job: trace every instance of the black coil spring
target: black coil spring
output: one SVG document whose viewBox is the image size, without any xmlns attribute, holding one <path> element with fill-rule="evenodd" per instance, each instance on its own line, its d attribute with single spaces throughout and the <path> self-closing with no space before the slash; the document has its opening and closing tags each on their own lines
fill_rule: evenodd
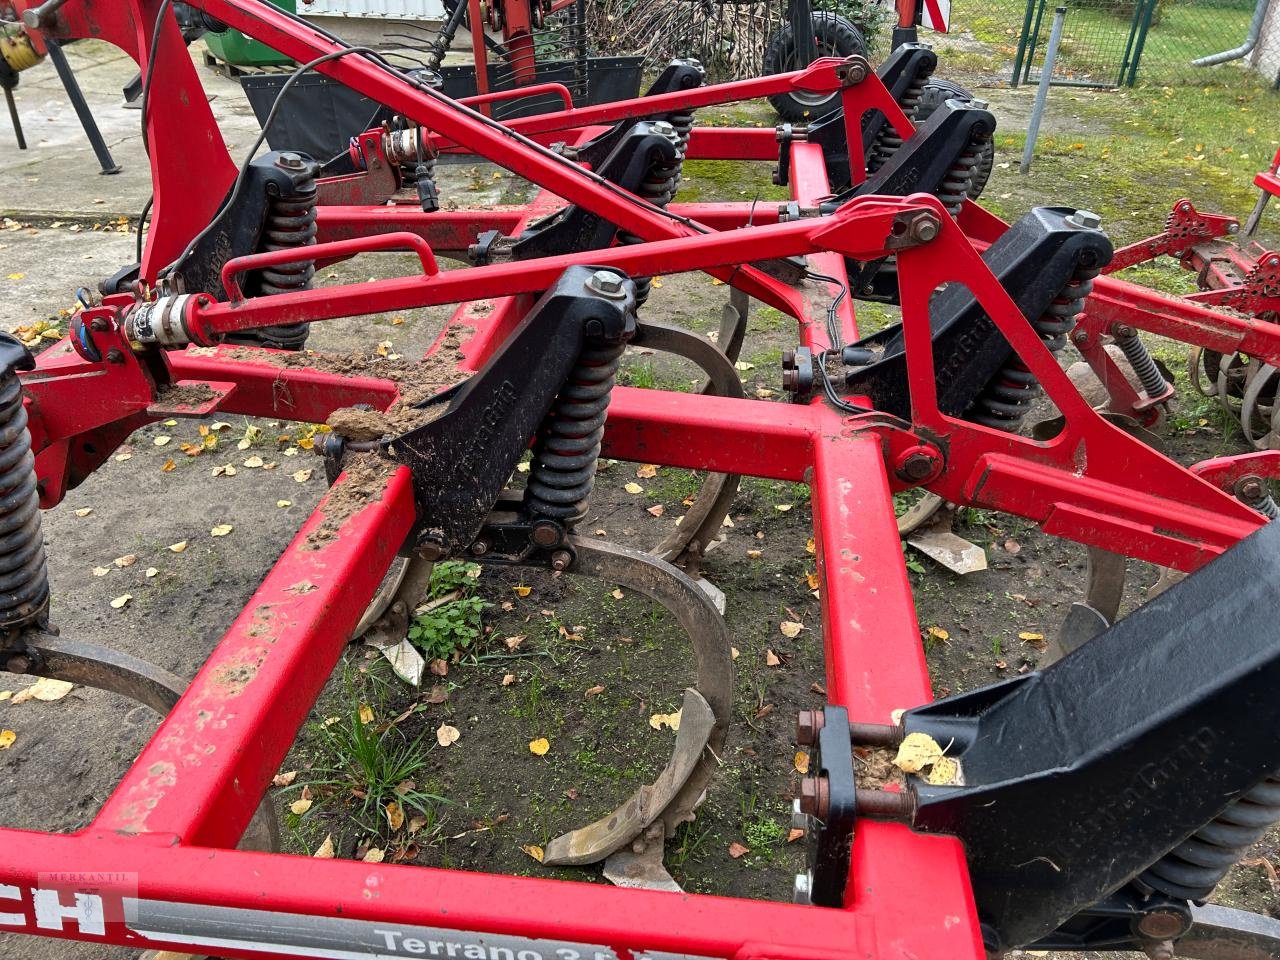
<svg viewBox="0 0 1280 960">
<path fill-rule="evenodd" d="M 260 247 L 263 252 L 299 248 L 316 244 L 317 192 L 313 173 L 297 183 L 294 193 L 270 197 L 267 219 Z M 310 288 L 315 271 L 314 259 L 271 266 L 261 271 L 261 294 L 268 295 L 291 292 Z M 295 350 L 301 350 L 309 334 L 309 323 L 271 325 L 254 331 L 253 341 L 266 346 Z"/>
<path fill-rule="evenodd" d="M 0 631 L 12 632 L 42 619 L 48 606 L 49 588 L 33 454 L 21 383 L 16 374 L 10 373 L 0 381 Z"/>
<path fill-rule="evenodd" d="M 1114 336 L 1115 341 L 1132 367 L 1148 396 L 1152 398 L 1162 395 L 1167 389 L 1168 385 L 1145 345 L 1136 333 Z"/>
<path fill-rule="evenodd" d="M 1233 865 L 1272 827 L 1280 822 L 1280 771 L 1278 771 L 1231 803 L 1224 811 L 1139 876 L 1139 883 L 1172 897 L 1199 900 L 1207 898 Z"/>
<path fill-rule="evenodd" d="M 625 345 L 619 343 L 606 345 L 587 345 L 583 350 L 538 434 L 525 493 L 525 504 L 532 515 L 573 523 L 586 515 L 600 451 L 610 398 Z"/>
<path fill-rule="evenodd" d="M 975 402 L 968 418 L 982 425 L 1015 433 L 1040 390 L 1037 378 L 1015 354 L 985 388 Z M 1056 354 L 1065 347 L 1068 335 L 1073 328 L 1093 287 L 1093 279 L 1101 272 L 1096 268 L 1077 267 L 1074 274 L 1043 315 L 1034 321 L 1032 325 L 1050 351 Z"/>
<path fill-rule="evenodd" d="M 680 143 L 676 142 L 677 149 L 675 159 L 669 163 L 664 161 L 653 164 L 637 192 L 640 197 L 657 206 L 666 207 L 675 195 L 681 180 L 685 152 Z M 637 307 L 643 306 L 649 297 L 651 290 L 651 278 L 637 276 L 634 280 Z M 623 231 L 618 234 L 619 243 L 626 245 L 644 243 L 643 239 L 632 233 Z M 678 136 L 679 130 L 677 126 L 676 131 Z"/>
<path fill-rule="evenodd" d="M 972 142 L 957 157 L 935 194 L 953 218 L 958 216 L 965 200 L 969 196 L 981 157 L 980 150 Z"/>
<path fill-rule="evenodd" d="M 875 136 L 868 160 L 867 169 L 869 173 L 876 171 L 892 158 L 902 146 L 904 141 L 887 119 Z M 918 77 L 906 90 L 899 104 L 908 118 L 914 121 L 916 110 L 922 97 L 927 77 Z"/>
</svg>

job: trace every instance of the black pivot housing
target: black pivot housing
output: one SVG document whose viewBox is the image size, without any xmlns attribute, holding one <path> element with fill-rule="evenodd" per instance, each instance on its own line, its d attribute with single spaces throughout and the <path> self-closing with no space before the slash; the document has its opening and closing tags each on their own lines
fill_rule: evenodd
<svg viewBox="0 0 1280 960">
<path fill-rule="evenodd" d="M 417 406 L 425 411 L 438 406 L 442 411 L 431 421 L 381 444 L 386 455 L 411 468 L 421 539 L 430 542 L 439 556 L 453 554 L 472 543 L 492 510 L 502 490 L 561 389 L 587 341 L 621 342 L 631 337 L 635 328 L 635 296 L 633 282 L 623 279 L 604 293 L 593 280 L 601 271 L 585 266 L 568 267 L 554 286 L 545 293 L 504 344 L 477 373 L 458 386 Z"/>
<path fill-rule="evenodd" d="M 1173 901 L 1142 883 L 1143 874 L 1242 799 L 1257 800 L 1256 791 L 1280 765 L 1280 649 L 1274 618 L 1280 606 L 1280 524 L 1272 523 L 1047 669 L 912 710 L 903 718 L 906 731 L 930 734 L 960 766 L 958 785 L 932 785 L 914 778 L 915 830 L 958 835 L 966 846 L 977 906 L 993 951 L 1036 942 L 1096 905 L 1092 923 L 1161 909 L 1163 930 L 1177 927 Z"/>
<path fill-rule="evenodd" d="M 1096 268 L 1108 263 L 1114 248 L 1104 233 L 1072 225 L 1067 219 L 1075 212 L 1067 208 L 1042 207 L 1030 211 L 983 254 L 984 260 L 1026 318 L 1033 321 L 1045 313 L 1079 267 Z M 1014 351 L 968 289 L 953 283 L 935 295 L 929 306 L 939 410 L 957 418 L 967 411 L 994 375 L 1006 365 Z M 909 420 L 911 412 L 903 329 L 899 323 L 853 344 L 859 361 L 871 360 L 851 369 L 845 380 L 851 392 L 869 396 L 877 409 Z"/>
</svg>

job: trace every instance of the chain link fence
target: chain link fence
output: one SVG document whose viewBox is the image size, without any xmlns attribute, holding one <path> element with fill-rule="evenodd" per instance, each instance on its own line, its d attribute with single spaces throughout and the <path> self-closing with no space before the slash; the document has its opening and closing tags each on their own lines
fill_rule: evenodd
<svg viewBox="0 0 1280 960">
<path fill-rule="evenodd" d="M 1092 87 L 1266 84 L 1280 89 L 1280 0 L 955 0 L 952 17 L 953 37 L 943 43 L 957 48 L 974 72 L 986 74 L 986 79 L 1035 84 L 1040 78 L 1056 6 L 1066 6 L 1063 35 L 1053 75 L 1054 84 Z"/>
</svg>

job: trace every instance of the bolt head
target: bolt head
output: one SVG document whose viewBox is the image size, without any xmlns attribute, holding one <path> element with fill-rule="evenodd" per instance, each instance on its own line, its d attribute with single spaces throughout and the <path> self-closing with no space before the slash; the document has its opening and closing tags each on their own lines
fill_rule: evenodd
<svg viewBox="0 0 1280 960">
<path fill-rule="evenodd" d="M 588 281 L 588 286 L 594 291 L 613 298 L 620 298 L 625 295 L 623 278 L 618 274 L 608 270 L 598 270 L 593 273 Z"/>
<path fill-rule="evenodd" d="M 793 799 L 791 822 L 792 829 L 808 830 L 810 823 L 810 818 L 801 809 L 799 799 Z"/>
<path fill-rule="evenodd" d="M 988 101 L 977 99 L 970 100 L 969 106 L 976 109 L 985 110 L 989 108 L 989 104 Z"/>
<path fill-rule="evenodd" d="M 1091 211 L 1085 210 L 1078 210 L 1066 219 L 1071 225 L 1087 229 L 1100 229 L 1102 222 L 1102 218 L 1097 214 Z"/>
<path fill-rule="evenodd" d="M 553 569 L 557 571 L 564 571 L 572 564 L 572 555 L 567 551 L 561 550 L 553 553 L 550 562 Z"/>
<path fill-rule="evenodd" d="M 825 776 L 808 776 L 801 780 L 799 790 L 799 810 L 806 815 L 813 816 L 819 819 L 825 819 L 829 811 L 830 800 L 829 793 L 829 783 Z"/>
<path fill-rule="evenodd" d="M 1188 926 L 1188 920 L 1185 915 L 1173 910 L 1164 909 L 1151 912 L 1140 918 L 1137 923 L 1138 931 L 1144 936 L 1161 940 L 1178 937 L 1185 933 Z"/>
<path fill-rule="evenodd" d="M 807 873 L 802 874 L 796 874 L 793 889 L 793 902 L 797 904 L 807 905 L 811 904 L 811 890 L 812 884 L 810 875 Z"/>
<path fill-rule="evenodd" d="M 484 556 L 489 550 L 489 546 L 484 540 L 477 540 L 470 545 L 470 552 L 475 556 Z"/>
<path fill-rule="evenodd" d="M 901 461 L 897 474 L 904 480 L 911 482 L 922 482 L 934 474 L 938 467 L 938 457 L 932 453 L 919 450 L 908 455 Z"/>
<path fill-rule="evenodd" d="M 1227 233 L 1230 235 L 1234 235 L 1238 234 L 1239 230 L 1239 223 L 1232 223 L 1227 226 Z"/>
<path fill-rule="evenodd" d="M 1262 500 L 1265 495 L 1265 487 L 1261 479 L 1255 476 L 1248 476 L 1241 479 L 1237 485 L 1237 490 L 1239 497 L 1247 502 L 1254 502 Z"/>
<path fill-rule="evenodd" d="M 825 714 L 819 710 L 804 710 L 799 712 L 797 717 L 796 740 L 799 745 L 810 746 L 818 742 L 818 736 L 825 724 Z"/>
<path fill-rule="evenodd" d="M 673 136 L 676 132 L 672 124 L 667 121 L 654 121 L 651 126 L 651 131 L 661 136 L 668 137 Z"/>
</svg>

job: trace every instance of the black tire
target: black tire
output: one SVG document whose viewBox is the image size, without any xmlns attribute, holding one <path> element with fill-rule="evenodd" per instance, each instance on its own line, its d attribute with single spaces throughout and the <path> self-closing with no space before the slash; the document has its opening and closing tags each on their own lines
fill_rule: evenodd
<svg viewBox="0 0 1280 960">
<path fill-rule="evenodd" d="M 943 99 L 956 99 L 967 103 L 975 99 L 971 93 L 958 84 L 944 79 L 935 78 L 928 81 L 925 94 L 917 107 L 913 120 L 916 126 L 923 124 L 941 101 L 936 97 L 928 96 L 930 90 L 938 91 L 943 95 Z M 988 141 L 980 150 L 978 166 L 969 190 L 970 198 L 976 200 L 984 190 L 993 170 L 995 160 L 994 141 Z"/>
<path fill-rule="evenodd" d="M 851 21 L 837 14 L 818 10 L 811 15 L 818 57 L 846 57 L 854 55 L 867 56 L 868 50 L 863 34 Z M 790 123 L 818 118 L 838 108 L 840 101 L 838 91 L 823 96 L 799 94 L 780 94 L 767 98 L 781 117 Z M 787 72 L 801 68 L 808 64 L 798 64 L 790 24 L 784 24 L 781 29 L 770 36 L 763 57 L 763 71 L 766 75 Z"/>
</svg>

